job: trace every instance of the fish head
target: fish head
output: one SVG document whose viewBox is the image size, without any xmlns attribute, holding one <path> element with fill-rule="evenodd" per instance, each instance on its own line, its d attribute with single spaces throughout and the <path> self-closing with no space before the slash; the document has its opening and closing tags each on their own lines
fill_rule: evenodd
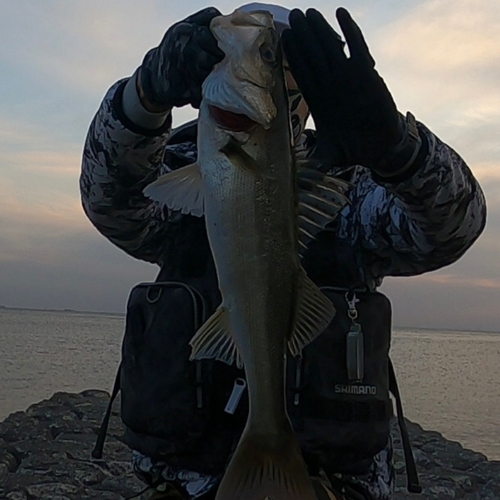
<svg viewBox="0 0 500 500">
<path fill-rule="evenodd" d="M 256 125 L 268 130 L 278 113 L 277 104 L 273 96 L 276 85 L 281 85 L 283 80 L 283 58 L 278 34 L 271 13 L 264 11 L 246 12 L 237 9 L 232 15 L 218 16 L 212 20 L 210 28 L 225 56 L 214 68 L 203 84 L 203 100 L 216 126 L 234 132 L 246 132 Z"/>
</svg>

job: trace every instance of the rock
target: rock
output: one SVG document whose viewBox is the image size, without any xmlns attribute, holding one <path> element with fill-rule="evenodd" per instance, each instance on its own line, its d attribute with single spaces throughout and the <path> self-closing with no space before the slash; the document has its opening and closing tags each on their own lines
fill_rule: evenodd
<svg viewBox="0 0 500 500">
<path fill-rule="evenodd" d="M 28 497 L 27 497 L 26 493 L 25 493 L 21 491 L 12 491 L 6 495 L 6 499 L 9 500 L 27 500 Z"/>
<path fill-rule="evenodd" d="M 49 498 L 54 499 L 54 498 L 67 499 L 71 498 L 66 495 L 72 495 L 72 497 L 78 492 L 80 488 L 74 485 L 57 482 L 48 482 L 40 484 L 34 485 L 27 488 L 27 492 L 30 497 L 45 499 Z"/>
<path fill-rule="evenodd" d="M 131 452 L 120 440 L 123 433 L 123 428 L 119 418 L 118 404 L 110 419 L 109 431 L 102 460 L 95 460 L 91 456 L 97 433 L 109 400 L 109 394 L 103 391 L 88 390 L 78 394 L 57 393 L 51 398 L 31 406 L 26 412 L 14 412 L 0 424 L 0 498 L 8 500 L 122 500 L 137 494 L 145 487 L 132 472 L 130 463 Z M 440 433 L 425 430 L 417 424 L 407 421 L 423 492 L 417 495 L 406 492 L 406 469 L 399 431 L 394 421 L 391 430 L 395 447 L 394 459 L 397 485 L 394 500 L 500 500 L 500 462 L 490 461 L 482 454 L 463 448 L 459 443 L 447 440 Z"/>
</svg>

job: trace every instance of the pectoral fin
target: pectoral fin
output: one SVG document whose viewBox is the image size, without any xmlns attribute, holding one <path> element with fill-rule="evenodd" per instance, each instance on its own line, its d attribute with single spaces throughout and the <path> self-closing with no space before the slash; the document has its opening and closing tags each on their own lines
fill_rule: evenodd
<svg viewBox="0 0 500 500">
<path fill-rule="evenodd" d="M 201 360 L 202 359 L 216 359 L 224 362 L 230 365 L 236 360 L 238 368 L 242 368 L 242 361 L 230 332 L 226 309 L 221 305 L 215 312 L 198 331 L 190 342 L 192 349 L 191 359 Z"/>
<path fill-rule="evenodd" d="M 345 182 L 325 175 L 319 171 L 304 167 L 297 168 L 297 180 L 299 195 L 298 220 L 299 234 L 299 242 L 302 255 L 311 240 L 315 239 L 316 235 L 323 230 L 331 222 L 335 219 L 339 212 L 348 202 L 345 192 L 350 185 Z"/>
<path fill-rule="evenodd" d="M 160 177 L 155 181 L 147 186 L 143 191 L 144 195 L 166 206 L 170 209 L 175 211 L 179 211 L 184 214 L 189 214 L 200 217 L 204 214 L 204 205 L 203 186 L 202 179 L 198 165 L 195 163 L 171 172 Z"/>
<path fill-rule="evenodd" d="M 310 279 L 303 269 L 299 278 L 296 309 L 294 329 L 288 344 L 291 354 L 294 356 L 300 355 L 304 347 L 312 341 L 325 330 L 335 315 L 335 309 L 332 303 Z"/>
</svg>

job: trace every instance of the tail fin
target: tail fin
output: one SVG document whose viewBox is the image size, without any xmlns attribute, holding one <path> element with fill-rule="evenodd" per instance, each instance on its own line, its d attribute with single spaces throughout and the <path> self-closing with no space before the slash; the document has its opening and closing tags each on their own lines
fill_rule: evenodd
<svg viewBox="0 0 500 500">
<path fill-rule="evenodd" d="M 277 436 L 256 435 L 249 430 L 244 433 L 230 463 L 217 492 L 216 500 L 317 500 L 310 478 L 297 441 L 291 429 L 288 433 Z"/>
</svg>

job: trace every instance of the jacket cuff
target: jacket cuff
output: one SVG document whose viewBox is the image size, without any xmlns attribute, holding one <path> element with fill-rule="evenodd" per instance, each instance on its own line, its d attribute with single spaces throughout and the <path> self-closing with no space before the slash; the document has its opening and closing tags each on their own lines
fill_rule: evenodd
<svg viewBox="0 0 500 500">
<path fill-rule="evenodd" d="M 422 164 L 427 155 L 428 147 L 426 140 L 419 132 L 414 116 L 409 111 L 404 119 L 401 115 L 401 121 L 404 127 L 403 137 L 399 144 L 373 169 L 376 178 L 385 182 L 399 182 L 403 179 L 409 178 Z"/>
<path fill-rule="evenodd" d="M 145 109 L 141 102 L 138 94 L 136 84 L 137 70 L 133 76 L 119 86 L 116 91 L 113 100 L 113 109 L 118 119 L 122 124 L 126 128 L 132 132 L 146 136 L 157 136 L 162 135 L 170 130 L 172 123 L 172 116 L 170 111 L 159 113 L 152 113 Z"/>
</svg>

